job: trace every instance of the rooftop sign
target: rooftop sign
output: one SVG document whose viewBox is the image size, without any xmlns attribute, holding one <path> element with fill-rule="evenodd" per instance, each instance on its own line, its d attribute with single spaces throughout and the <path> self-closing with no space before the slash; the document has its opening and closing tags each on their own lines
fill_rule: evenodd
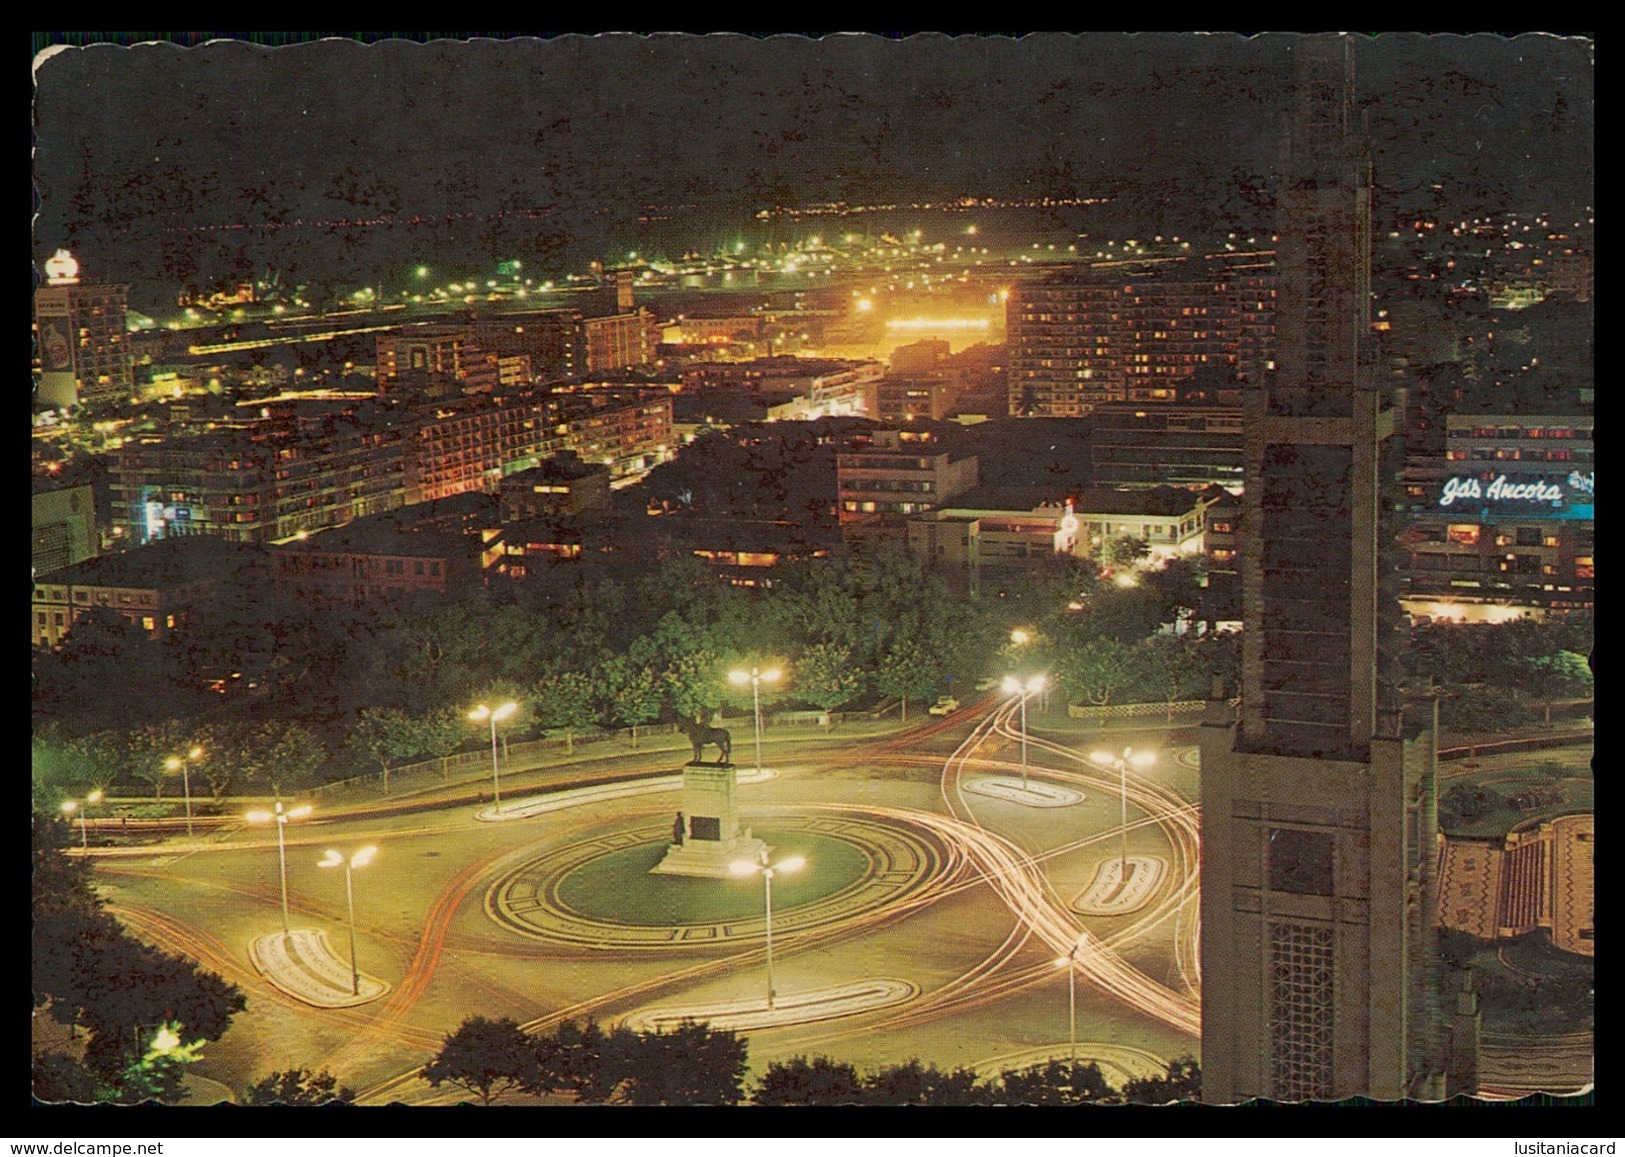
<svg viewBox="0 0 1625 1157">
<path fill-rule="evenodd" d="M 1506 474 L 1458 475 L 1444 480 L 1436 505 L 1441 511 L 1490 517 L 1499 515 L 1575 519 L 1593 518 L 1594 472 L 1571 471 L 1567 476 L 1510 476 Z"/>
</svg>

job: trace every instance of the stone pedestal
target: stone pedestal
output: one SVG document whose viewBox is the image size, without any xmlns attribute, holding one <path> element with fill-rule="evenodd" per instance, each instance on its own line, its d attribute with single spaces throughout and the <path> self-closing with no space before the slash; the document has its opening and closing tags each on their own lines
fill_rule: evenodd
<svg viewBox="0 0 1625 1157">
<path fill-rule="evenodd" d="M 732 877 L 732 864 L 738 860 L 758 861 L 767 848 L 764 842 L 752 836 L 749 829 L 740 830 L 734 798 L 736 777 L 733 764 L 691 763 L 685 767 L 680 828 L 682 839 L 671 844 L 661 862 L 651 869 L 652 873 L 715 878 Z"/>
</svg>

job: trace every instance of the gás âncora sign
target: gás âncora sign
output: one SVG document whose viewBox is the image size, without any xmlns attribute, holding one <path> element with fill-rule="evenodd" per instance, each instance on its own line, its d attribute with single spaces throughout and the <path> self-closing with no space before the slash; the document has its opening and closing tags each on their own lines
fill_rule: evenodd
<svg viewBox="0 0 1625 1157">
<path fill-rule="evenodd" d="M 1450 506 L 1458 499 L 1478 499 L 1496 502 L 1512 501 L 1544 502 L 1556 506 L 1561 506 L 1566 496 L 1562 487 L 1540 479 L 1523 482 L 1510 482 L 1504 473 L 1487 484 L 1475 477 L 1454 477 L 1446 480 L 1438 504 L 1441 508 Z"/>
</svg>

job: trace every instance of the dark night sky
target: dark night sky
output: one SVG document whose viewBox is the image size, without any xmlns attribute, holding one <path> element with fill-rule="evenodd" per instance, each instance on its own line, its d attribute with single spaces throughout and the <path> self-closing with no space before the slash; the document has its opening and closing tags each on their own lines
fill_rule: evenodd
<svg viewBox="0 0 1625 1157">
<path fill-rule="evenodd" d="M 270 49 L 247 43 L 72 48 L 36 65 L 35 258 L 68 244 L 104 276 L 172 280 L 267 264 L 348 275 L 372 265 L 482 249 L 576 269 L 582 257 L 636 240 L 639 205 L 686 205 L 684 220 L 731 229 L 772 203 L 910 201 L 960 196 L 1109 196 L 1146 210 L 1149 226 L 1177 228 L 1181 214 L 1203 207 L 1223 219 L 1252 211 L 1273 164 L 1290 66 L 1291 36 L 1043 34 L 1021 38 L 666 36 L 370 43 L 330 40 Z M 1381 194 L 1398 205 L 1443 182 L 1447 208 L 1561 208 L 1590 202 L 1593 179 L 1592 49 L 1587 42 L 1535 36 L 1397 36 L 1360 40 L 1357 57 Z M 387 224 L 327 227 L 288 221 L 390 220 Z"/>
</svg>

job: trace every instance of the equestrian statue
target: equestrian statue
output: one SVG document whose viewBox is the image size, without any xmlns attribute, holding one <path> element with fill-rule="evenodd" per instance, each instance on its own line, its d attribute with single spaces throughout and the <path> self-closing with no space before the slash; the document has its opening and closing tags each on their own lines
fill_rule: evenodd
<svg viewBox="0 0 1625 1157">
<path fill-rule="evenodd" d="M 722 728 L 709 726 L 704 723 L 684 717 L 678 723 L 678 727 L 690 740 L 693 750 L 693 763 L 702 763 L 703 748 L 708 745 L 715 745 L 719 751 L 718 765 L 725 765 L 730 762 L 731 750 L 731 736 L 729 731 Z"/>
</svg>

